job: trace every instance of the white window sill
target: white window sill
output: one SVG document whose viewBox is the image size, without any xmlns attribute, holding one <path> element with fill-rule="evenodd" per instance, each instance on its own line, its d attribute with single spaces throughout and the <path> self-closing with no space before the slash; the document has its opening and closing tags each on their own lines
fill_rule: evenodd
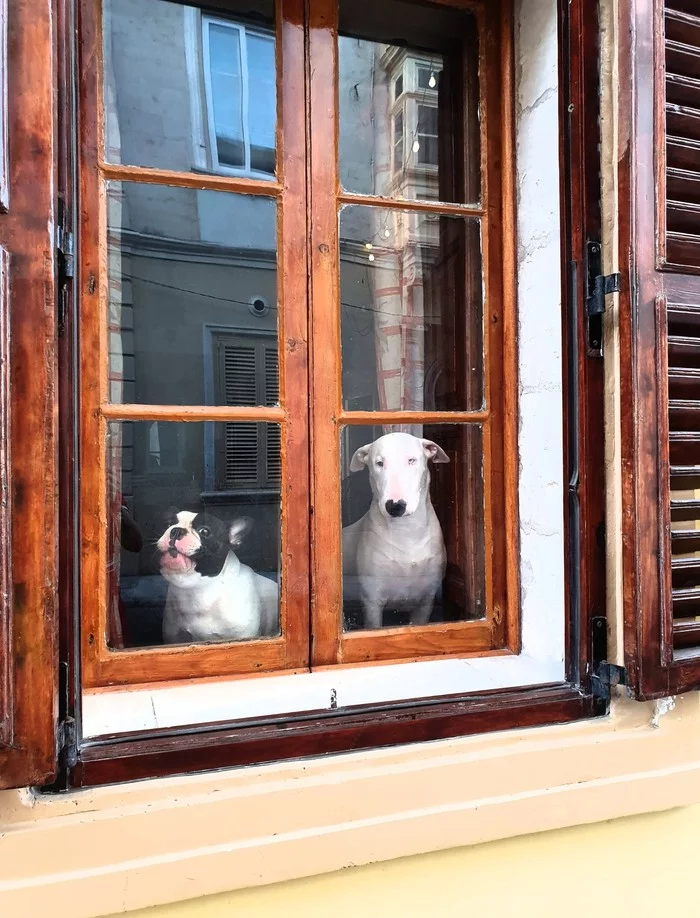
<svg viewBox="0 0 700 918">
<path fill-rule="evenodd" d="M 42 914 L 50 901 L 52 914 L 84 918 L 327 872 L 345 867 L 700 802 L 700 696 L 696 693 L 678 700 L 677 708 L 653 726 L 654 705 L 618 700 L 610 717 L 568 725 L 524 730 L 382 750 L 87 790 L 50 798 L 24 791 L 0 793 L 0 897 L 5 915 Z"/>
<path fill-rule="evenodd" d="M 108 688 L 84 692 L 82 699 L 82 731 L 85 738 L 186 725 L 231 721 L 356 706 L 458 694 L 463 695 L 490 690 L 560 683 L 565 679 L 563 660 L 536 659 L 523 654 L 459 659 L 446 659 L 365 667 L 335 667 L 321 671 L 251 678 L 199 680 L 180 685 L 170 684 L 123 688 Z"/>
</svg>

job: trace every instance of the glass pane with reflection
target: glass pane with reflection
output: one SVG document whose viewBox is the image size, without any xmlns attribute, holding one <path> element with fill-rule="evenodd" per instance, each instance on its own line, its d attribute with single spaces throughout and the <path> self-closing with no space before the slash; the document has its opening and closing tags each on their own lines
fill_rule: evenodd
<svg viewBox="0 0 700 918">
<path fill-rule="evenodd" d="M 273 406 L 279 401 L 277 324 L 276 205 L 270 198 L 147 184 L 110 182 L 107 187 L 109 292 L 108 296 L 110 397 L 113 403 L 188 405 Z"/>
<path fill-rule="evenodd" d="M 343 208 L 340 215 L 340 283 L 343 405 L 347 410 L 476 410 L 482 408 L 484 393 L 482 269 L 479 219 L 449 217 L 426 213 L 354 205 Z"/>
<path fill-rule="evenodd" d="M 271 180 L 276 174 L 276 45 L 273 4 L 264 0 L 231 0 L 225 12 L 207 13 L 194 6 L 160 0 L 104 0 L 104 60 L 105 159 L 110 162 L 183 171 L 217 172 Z"/>
<path fill-rule="evenodd" d="M 341 457 L 343 576 L 343 630 L 355 630 L 480 619 L 486 614 L 485 562 L 485 521 L 482 429 L 479 425 L 417 424 L 408 426 L 345 426 L 341 432 Z"/>
<path fill-rule="evenodd" d="M 480 143 L 478 70 L 479 52 L 477 29 L 471 14 L 455 9 L 390 0 L 381 4 L 346 0 L 340 3 L 340 35 L 338 39 L 339 164 L 342 185 L 347 191 L 381 196 L 476 204 L 480 198 Z"/>
<path fill-rule="evenodd" d="M 107 445 L 107 505 L 110 524 L 108 546 L 108 645 L 113 649 L 159 645 L 243 641 L 279 635 L 280 509 L 280 425 L 251 422 L 122 421 L 109 423 Z"/>
</svg>

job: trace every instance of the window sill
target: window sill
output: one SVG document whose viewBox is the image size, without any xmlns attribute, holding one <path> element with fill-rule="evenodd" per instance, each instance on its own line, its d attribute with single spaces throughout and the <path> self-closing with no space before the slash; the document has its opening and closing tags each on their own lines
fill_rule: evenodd
<svg viewBox="0 0 700 918">
<path fill-rule="evenodd" d="M 332 871 L 345 867 L 700 802 L 700 694 L 680 698 L 676 708 L 653 725 L 655 706 L 618 699 L 609 717 L 562 726 L 531 729 L 185 777 L 154 780 L 45 797 L 27 791 L 0 793 L 0 894 L 6 914 L 40 914 L 49 899 L 54 912 L 83 918 Z"/>
</svg>

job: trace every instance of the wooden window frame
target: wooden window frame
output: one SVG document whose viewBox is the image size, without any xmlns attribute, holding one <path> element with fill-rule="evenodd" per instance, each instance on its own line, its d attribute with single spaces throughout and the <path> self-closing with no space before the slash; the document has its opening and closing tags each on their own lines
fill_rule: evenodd
<svg viewBox="0 0 700 918">
<path fill-rule="evenodd" d="M 286 67 L 283 83 L 281 59 L 303 61 L 303 38 L 294 24 L 299 18 L 295 0 L 284 0 L 277 4 L 276 31 L 277 65 L 277 178 L 273 181 L 219 175 L 213 176 L 112 163 L 105 160 L 102 78 L 103 64 L 101 2 L 86 0 L 78 5 L 79 48 L 78 123 L 78 200 L 92 203 L 80 209 L 78 298 L 76 306 L 80 314 L 80 432 L 81 596 L 82 681 L 85 688 L 270 671 L 295 671 L 308 665 L 307 605 L 308 589 L 308 473 L 306 391 L 307 361 L 306 311 L 294 305 L 306 302 L 306 245 L 298 227 L 304 225 L 306 201 L 303 159 L 297 152 L 305 146 L 305 114 L 297 102 L 303 97 L 305 73 L 301 65 Z M 283 637 L 235 644 L 160 647 L 114 652 L 107 647 L 107 564 L 105 536 L 108 516 L 104 442 L 108 423 L 121 420 L 154 420 L 188 422 L 252 420 L 278 423 L 282 426 L 283 492 L 280 613 Z M 258 195 L 277 201 L 278 302 L 292 305 L 279 311 L 280 407 L 184 407 L 111 403 L 109 399 L 106 325 L 108 286 L 106 274 L 106 184 L 111 181 L 155 183 L 171 186 Z M 283 471 L 293 464 L 294 477 Z"/>
<path fill-rule="evenodd" d="M 56 138 L 54 132 L 55 26 L 52 4 L 46 0 L 0 0 L 0 537 L 0 788 L 47 782 L 55 776 L 56 763 L 58 688 L 58 584 L 56 355 L 57 349 L 55 221 Z"/>
<path fill-rule="evenodd" d="M 321 715 L 314 713 L 242 723 L 223 723 L 130 735 L 122 734 L 79 743 L 74 760 L 64 762 L 64 780 L 79 786 L 182 771 L 251 763 L 351 749 L 368 748 L 529 725 L 568 721 L 605 712 L 606 704 L 590 694 L 590 647 L 588 639 L 591 615 L 604 606 L 604 568 L 600 529 L 603 513 L 602 364 L 587 353 L 585 324 L 583 320 L 585 236 L 600 231 L 598 175 L 595 160 L 598 110 L 597 87 L 597 24 L 581 0 L 560 4 L 560 111 L 564 134 L 561 157 L 564 264 L 572 265 L 570 273 L 563 272 L 564 367 L 569 399 L 565 435 L 565 480 L 570 481 L 568 503 L 565 510 L 570 575 L 567 596 L 567 679 L 555 685 L 351 709 Z M 79 717 L 79 656 L 72 652 L 70 635 L 71 601 L 69 588 L 61 591 L 67 633 L 63 643 L 68 671 L 65 712 Z M 297 0 L 285 0 L 291 21 L 285 46 L 298 52 L 303 42 L 303 7 Z M 89 290 L 96 263 L 88 262 L 77 282 L 83 294 Z M 83 62 L 97 53 L 94 32 L 79 50 Z M 191 181 L 160 170 L 138 170 L 157 180 Z M 113 177 L 128 180 L 135 174 L 130 166 L 113 167 Z M 96 145 L 89 136 L 83 122 L 81 142 Z M 71 28 L 64 30 L 63 48 L 70 46 Z M 91 185 L 81 170 L 81 192 Z M 64 557 L 72 551 L 63 539 Z M 212 180 L 216 187 L 224 187 L 219 177 Z"/>
<path fill-rule="evenodd" d="M 310 82 L 311 151 L 311 298 L 313 422 L 314 504 L 325 511 L 314 513 L 312 545 L 325 547 L 313 557 L 311 573 L 315 591 L 312 614 L 313 666 L 428 658 L 447 654 L 464 656 L 500 652 L 519 652 L 519 599 L 516 423 L 517 419 L 517 360 L 515 342 L 515 234 L 502 234 L 502 222 L 514 227 L 513 196 L 512 26 L 508 16 L 478 2 L 454 4 L 474 15 L 479 43 L 480 174 L 481 200 L 478 204 L 439 203 L 353 193 L 342 189 L 339 178 L 337 82 L 338 66 L 338 3 L 326 0 L 311 8 L 309 51 L 312 70 L 336 74 L 334 80 Z M 343 632 L 341 585 L 340 431 L 343 425 L 399 425 L 412 423 L 480 424 L 483 430 L 484 458 L 487 611 L 485 619 L 370 631 Z M 355 411 L 342 408 L 340 323 L 337 306 L 340 300 L 338 219 L 343 205 L 371 206 L 408 212 L 472 218 L 480 220 L 484 300 L 484 409 L 449 411 Z M 313 137 L 334 138 L 334 155 L 328 156 L 327 144 L 314 144 Z M 500 109 L 503 123 L 492 123 Z M 323 384 L 331 378 L 336 386 Z"/>
</svg>

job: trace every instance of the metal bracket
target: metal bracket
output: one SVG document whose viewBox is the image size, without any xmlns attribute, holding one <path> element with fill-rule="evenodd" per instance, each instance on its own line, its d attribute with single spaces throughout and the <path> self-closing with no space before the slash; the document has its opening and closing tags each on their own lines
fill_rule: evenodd
<svg viewBox="0 0 700 918">
<path fill-rule="evenodd" d="M 591 623 L 592 632 L 591 637 L 592 656 L 591 661 L 591 689 L 593 696 L 605 703 L 606 709 L 611 697 L 611 689 L 617 685 L 628 685 L 627 672 L 625 668 L 616 664 L 609 663 L 606 659 L 607 655 L 607 622 L 604 616 L 593 616 Z"/>
<path fill-rule="evenodd" d="M 58 206 L 58 219 L 56 227 L 56 245 L 58 278 L 57 301 L 57 327 L 59 336 L 63 333 L 70 294 L 68 288 L 74 277 L 75 271 L 74 238 L 73 233 L 68 229 L 67 212 L 63 199 L 59 197 Z"/>
<path fill-rule="evenodd" d="M 78 762 L 77 729 L 75 718 L 68 716 L 59 724 L 59 754 L 65 768 L 70 769 L 74 767 Z"/>
<path fill-rule="evenodd" d="M 588 345 L 590 353 L 600 355 L 602 351 L 602 316 L 605 310 L 605 297 L 621 290 L 621 275 L 617 273 L 608 275 L 602 275 L 602 256 L 600 243 L 596 241 L 587 241 L 587 276 L 586 299 L 586 315 L 588 322 Z"/>
</svg>

